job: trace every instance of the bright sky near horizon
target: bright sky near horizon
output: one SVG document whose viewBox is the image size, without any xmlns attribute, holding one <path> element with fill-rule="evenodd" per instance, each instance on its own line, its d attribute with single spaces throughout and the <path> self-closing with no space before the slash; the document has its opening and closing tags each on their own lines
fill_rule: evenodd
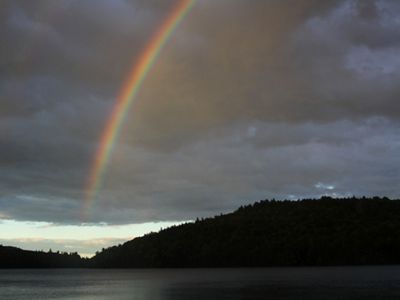
<svg viewBox="0 0 400 300">
<path fill-rule="evenodd" d="M 58 0 L 2 0 L 0 7 L 0 243 L 31 249 L 69 250 L 91 255 L 94 251 L 174 223 L 231 211 L 242 205 L 266 198 L 295 199 L 305 197 L 363 195 L 399 198 L 400 166 L 400 107 L 398 103 L 400 72 L 400 2 L 389 0 L 234 0 L 164 1 L 130 0 Z"/>
<path fill-rule="evenodd" d="M 100 224 L 60 225 L 44 222 L 23 222 L 11 220 L 4 220 L 0 223 L 1 231 L 0 244 L 18 247 L 31 250 L 55 251 L 68 252 L 78 252 L 84 256 L 92 256 L 95 252 L 107 247 L 122 243 L 150 232 L 156 232 L 161 229 L 180 224 L 181 222 L 166 222 L 135 224 L 114 225 Z"/>
</svg>

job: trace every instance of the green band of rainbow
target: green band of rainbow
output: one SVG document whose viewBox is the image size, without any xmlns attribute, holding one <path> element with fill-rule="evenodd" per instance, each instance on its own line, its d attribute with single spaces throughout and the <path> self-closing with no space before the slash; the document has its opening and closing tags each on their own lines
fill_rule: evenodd
<svg viewBox="0 0 400 300">
<path fill-rule="evenodd" d="M 135 98 L 145 78 L 166 42 L 179 24 L 194 4 L 194 0 L 179 0 L 163 23 L 150 40 L 132 68 L 128 78 L 122 88 L 118 98 L 102 134 L 97 152 L 93 161 L 85 191 L 84 207 L 84 211 L 87 211 L 93 202 L 102 183 L 107 165 L 111 155 L 115 143 L 118 138 L 123 122 L 126 117 Z"/>
</svg>

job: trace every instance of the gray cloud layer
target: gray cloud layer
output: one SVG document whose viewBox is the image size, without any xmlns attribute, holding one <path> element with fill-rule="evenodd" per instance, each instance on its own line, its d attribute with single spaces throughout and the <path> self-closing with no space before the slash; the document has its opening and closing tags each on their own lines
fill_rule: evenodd
<svg viewBox="0 0 400 300">
<path fill-rule="evenodd" d="M 398 197 L 400 140 L 399 112 L 400 47 L 399 24 L 400 2 L 386 0 L 300 1 L 198 1 L 167 44 L 145 82 L 125 124 L 111 161 L 104 184 L 86 221 L 117 223 L 189 219 L 229 210 L 243 203 L 268 197 L 293 198 L 326 194 L 339 195 L 380 195 Z M 102 129 L 120 88 L 137 55 L 175 2 L 171 1 L 42 1 L 1 1 L 0 9 L 0 216 L 13 219 L 73 223 L 80 222 L 83 193 L 90 166 Z"/>
</svg>

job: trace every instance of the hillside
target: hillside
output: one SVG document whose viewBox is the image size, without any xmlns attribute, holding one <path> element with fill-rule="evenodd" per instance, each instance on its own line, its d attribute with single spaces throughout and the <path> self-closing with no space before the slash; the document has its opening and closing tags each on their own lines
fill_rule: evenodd
<svg viewBox="0 0 400 300">
<path fill-rule="evenodd" d="M 81 258 L 77 253 L 59 253 L 36 251 L 23 250 L 18 248 L 0 245 L 0 268 L 63 268 L 67 267 L 70 268 L 81 267 L 85 266 L 86 260 Z"/>
<path fill-rule="evenodd" d="M 319 200 L 285 201 L 262 201 L 240 208 L 234 212 L 165 229 L 157 233 L 152 233 L 104 250 L 90 260 L 91 267 L 116 267 L 120 268 L 143 267 L 204 267 L 267 266 L 338 265 L 371 264 L 400 264 L 400 201 L 384 198 L 358 199 L 354 198 L 338 199 L 324 197 Z"/>
<path fill-rule="evenodd" d="M 400 264 L 400 200 L 391 200 L 384 198 L 358 199 L 354 198 L 338 199 L 324 197 L 319 200 L 283 201 L 262 201 L 239 208 L 235 212 L 167 228 L 157 233 L 151 233 L 119 245 L 104 249 L 91 259 L 83 259 L 76 253 L 60 253 L 22 250 L 12 247 L 0 246 L 0 268 L 52 268 L 75 267 L 104 268 L 167 267 L 230 267 L 348 265 L 385 264 Z"/>
</svg>

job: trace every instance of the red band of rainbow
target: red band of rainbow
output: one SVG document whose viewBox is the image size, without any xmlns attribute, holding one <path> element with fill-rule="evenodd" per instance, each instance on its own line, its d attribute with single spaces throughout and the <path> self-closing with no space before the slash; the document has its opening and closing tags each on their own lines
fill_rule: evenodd
<svg viewBox="0 0 400 300">
<path fill-rule="evenodd" d="M 84 208 L 85 212 L 91 205 L 96 196 L 104 178 L 106 168 L 112 152 L 115 143 L 118 138 L 123 122 L 126 117 L 135 98 L 146 76 L 153 65 L 163 47 L 176 28 L 194 4 L 194 0 L 179 0 L 165 20 L 150 40 L 134 65 L 117 99 L 108 121 L 103 131 L 95 157 L 93 161 L 85 191 Z"/>
</svg>

